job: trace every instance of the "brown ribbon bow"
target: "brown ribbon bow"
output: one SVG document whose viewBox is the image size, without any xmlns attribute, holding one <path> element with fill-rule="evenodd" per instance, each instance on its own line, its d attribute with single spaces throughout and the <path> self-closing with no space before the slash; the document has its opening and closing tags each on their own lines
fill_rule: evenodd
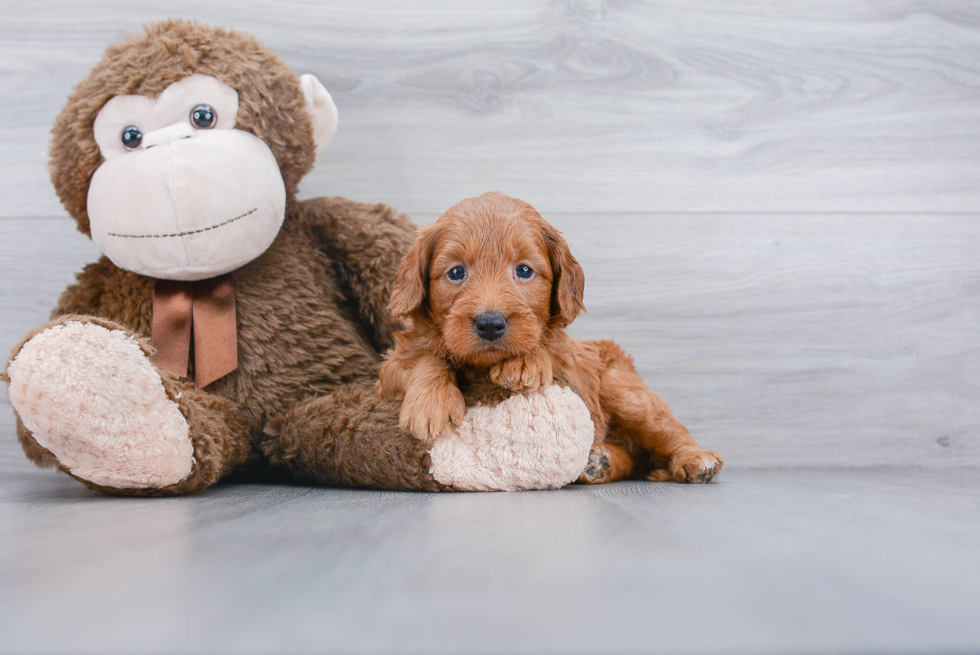
<svg viewBox="0 0 980 655">
<path fill-rule="evenodd" d="M 235 288 L 230 274 L 194 282 L 157 280 L 154 297 L 151 341 L 157 352 L 153 362 L 161 368 L 183 377 L 187 377 L 192 334 L 194 342 L 195 386 L 201 389 L 235 370 L 238 365 Z"/>
</svg>

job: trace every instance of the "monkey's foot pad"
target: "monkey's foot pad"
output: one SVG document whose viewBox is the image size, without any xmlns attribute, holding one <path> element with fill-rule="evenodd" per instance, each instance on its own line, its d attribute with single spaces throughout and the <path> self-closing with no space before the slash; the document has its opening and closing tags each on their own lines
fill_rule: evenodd
<svg viewBox="0 0 980 655">
<path fill-rule="evenodd" d="M 161 378 L 137 340 L 128 334 L 92 323 L 70 321 L 44 330 L 26 343 L 9 366 L 9 396 L 22 421 L 38 443 L 53 454 L 61 465 L 75 476 L 102 486 L 118 488 L 161 488 L 178 482 L 190 473 L 194 460 L 188 425 L 177 404 L 167 397 Z"/>
</svg>

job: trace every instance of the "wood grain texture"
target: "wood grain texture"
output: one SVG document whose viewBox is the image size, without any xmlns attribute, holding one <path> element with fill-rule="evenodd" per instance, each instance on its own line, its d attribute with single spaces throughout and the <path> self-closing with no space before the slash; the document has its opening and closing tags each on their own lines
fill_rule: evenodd
<svg viewBox="0 0 980 655">
<path fill-rule="evenodd" d="M 731 470 L 710 486 L 634 483 L 543 492 L 432 495 L 253 485 L 219 486 L 198 496 L 173 499 L 112 499 L 87 491 L 65 476 L 21 474 L 0 477 L 0 653 L 537 653 L 975 653 L 980 647 L 976 545 L 980 537 L 980 468 L 942 470 Z"/>
<path fill-rule="evenodd" d="M 252 31 L 299 71 L 316 73 L 334 95 L 341 112 L 340 133 L 302 189 L 307 196 L 329 194 L 394 204 L 411 213 L 440 213 L 459 198 L 498 188 L 549 211 L 807 211 L 974 212 L 980 198 L 980 5 L 962 0 L 853 2 L 849 0 L 733 3 L 722 0 L 621 1 L 451 0 L 421 4 L 407 0 L 258 3 L 237 1 L 41 0 L 29 3 L 4 2 L 0 32 L 0 216 L 41 216 L 61 213 L 42 167 L 49 127 L 73 85 L 96 63 L 104 47 L 152 20 L 180 16 Z"/>
<path fill-rule="evenodd" d="M 615 339 L 633 354 L 647 384 L 666 399 L 703 445 L 723 452 L 727 469 L 750 466 L 851 466 L 921 464 L 933 466 L 980 464 L 980 243 L 978 216 L 626 214 L 546 214 L 565 234 L 587 273 L 586 312 L 571 328 L 578 337 Z M 0 259 L 6 284 L 0 296 L 0 352 L 7 352 L 27 331 L 44 322 L 58 294 L 82 263 L 95 258 L 98 251 L 65 220 L 3 218 L 0 222 Z M 6 454 L 0 455 L 0 467 L 19 459 L 11 424 L 0 424 Z"/>
</svg>

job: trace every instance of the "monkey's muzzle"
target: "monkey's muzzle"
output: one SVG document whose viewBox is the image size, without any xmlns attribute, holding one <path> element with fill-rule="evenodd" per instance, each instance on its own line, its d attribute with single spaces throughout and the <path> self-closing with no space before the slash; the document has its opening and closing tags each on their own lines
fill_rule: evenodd
<svg viewBox="0 0 980 655">
<path fill-rule="evenodd" d="M 220 129 L 183 135 L 178 133 L 179 124 L 145 134 L 144 149 L 105 161 L 92 178 L 87 201 L 93 239 L 108 258 L 121 268 L 155 278 L 191 281 L 214 277 L 236 269 L 261 255 L 274 241 L 285 215 L 285 187 L 276 159 L 267 145 L 253 134 L 235 129 Z"/>
</svg>

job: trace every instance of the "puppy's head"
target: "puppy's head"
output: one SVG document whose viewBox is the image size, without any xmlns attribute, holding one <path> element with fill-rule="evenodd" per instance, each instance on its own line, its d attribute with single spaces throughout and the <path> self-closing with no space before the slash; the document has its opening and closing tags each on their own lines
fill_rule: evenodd
<svg viewBox="0 0 980 655">
<path fill-rule="evenodd" d="M 412 250 L 401 263 L 393 288 L 390 307 L 397 317 L 431 325 L 441 332 L 443 346 L 456 361 L 486 367 L 535 348 L 549 329 L 567 326 L 583 309 L 584 273 L 559 232 L 523 201 L 495 192 L 461 201 L 446 212 L 434 225 L 421 229 Z"/>
</svg>

